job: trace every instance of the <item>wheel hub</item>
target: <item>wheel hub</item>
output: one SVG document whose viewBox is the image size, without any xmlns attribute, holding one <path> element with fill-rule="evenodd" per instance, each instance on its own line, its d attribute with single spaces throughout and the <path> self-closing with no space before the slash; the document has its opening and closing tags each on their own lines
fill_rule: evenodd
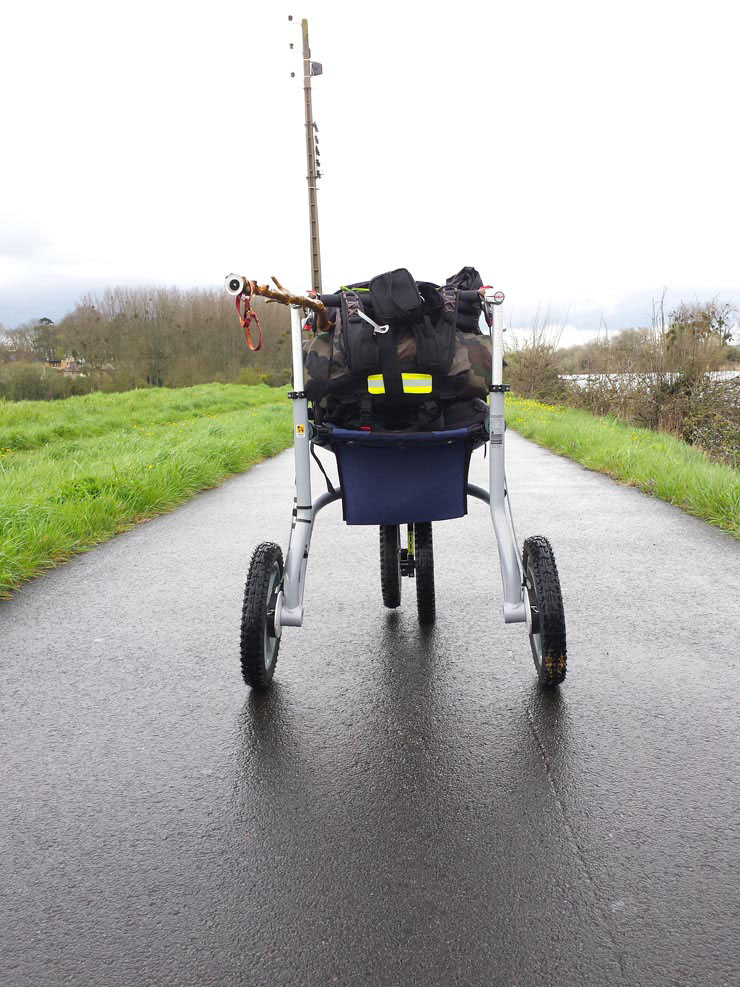
<svg viewBox="0 0 740 987">
<path fill-rule="evenodd" d="M 266 618 L 267 630 L 270 637 L 280 639 L 282 631 L 281 616 L 284 597 L 282 590 L 279 590 L 273 593 L 268 603 Z"/>
<path fill-rule="evenodd" d="M 524 587 L 524 598 L 526 622 L 529 633 L 537 636 L 540 632 L 539 605 L 531 582 L 528 578 Z"/>
</svg>

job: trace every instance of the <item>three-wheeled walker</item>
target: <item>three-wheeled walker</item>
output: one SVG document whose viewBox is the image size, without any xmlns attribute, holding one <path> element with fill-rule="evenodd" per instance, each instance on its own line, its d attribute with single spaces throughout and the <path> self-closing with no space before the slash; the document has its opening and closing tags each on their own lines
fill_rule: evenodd
<svg viewBox="0 0 740 987">
<path fill-rule="evenodd" d="M 272 680 L 284 628 L 301 627 L 304 616 L 304 586 L 314 525 L 320 510 L 341 498 L 346 523 L 378 526 L 380 534 L 380 578 L 383 603 L 391 609 L 400 606 L 403 578 L 412 578 L 416 584 L 418 618 L 424 624 L 435 620 L 435 598 L 432 523 L 465 515 L 468 495 L 488 503 L 497 543 L 503 587 L 503 615 L 505 623 L 526 623 L 539 682 L 545 689 L 560 685 L 566 674 L 566 630 L 559 578 L 551 543 L 543 536 L 528 537 L 519 551 L 506 481 L 503 364 L 503 292 L 480 288 L 480 302 L 491 326 L 492 360 L 487 414 L 484 423 L 490 474 L 489 491 L 468 481 L 468 470 L 472 446 L 469 428 L 416 432 L 378 432 L 321 425 L 320 433 L 309 415 L 309 404 L 304 390 L 303 309 L 321 301 L 336 305 L 335 296 L 293 297 L 291 308 L 293 437 L 295 466 L 295 496 L 289 545 L 285 560 L 278 544 L 262 542 L 253 552 L 246 585 L 241 626 L 241 659 L 244 681 L 254 689 L 267 689 Z M 312 499 L 310 456 L 314 440 L 334 452 L 341 484 Z M 248 293 L 246 278 L 229 274 L 225 288 L 238 299 Z"/>
</svg>

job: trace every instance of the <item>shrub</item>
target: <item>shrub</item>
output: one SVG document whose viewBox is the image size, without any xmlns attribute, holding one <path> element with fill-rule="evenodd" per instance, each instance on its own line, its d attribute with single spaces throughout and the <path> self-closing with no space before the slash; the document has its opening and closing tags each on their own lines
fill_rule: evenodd
<svg viewBox="0 0 740 987">
<path fill-rule="evenodd" d="M 536 324 L 524 342 L 515 339 L 507 351 L 508 381 L 516 395 L 550 403 L 565 403 L 600 416 L 612 416 L 639 426 L 672 434 L 705 450 L 714 458 L 736 467 L 740 458 L 740 379 L 724 380 L 717 371 L 727 368 L 734 354 L 730 342 L 735 311 L 730 305 L 716 302 L 681 304 L 666 317 L 661 306 L 655 308 L 651 327 L 630 329 L 564 350 L 557 349 L 557 339 Z M 576 379 L 563 378 L 559 375 L 573 370 L 590 375 Z"/>
<path fill-rule="evenodd" d="M 266 375 L 253 367 L 245 367 L 241 369 L 237 378 L 237 383 L 246 386 L 254 386 L 265 382 Z"/>
<path fill-rule="evenodd" d="M 507 341 L 505 380 L 514 392 L 525 397 L 550 403 L 559 403 L 565 397 L 566 387 L 562 380 L 558 356 L 559 330 L 548 325 L 546 314 L 544 324 L 537 318 L 530 332 L 524 339 L 514 336 Z"/>
<path fill-rule="evenodd" d="M 11 401 L 32 400 L 53 400 L 65 398 L 77 394 L 88 393 L 94 385 L 85 377 L 69 377 L 38 362 L 15 361 L 0 365 L 0 397 Z"/>
<path fill-rule="evenodd" d="M 275 388 L 282 387 L 290 383 L 292 375 L 290 369 L 283 369 L 279 370 L 272 370 L 263 376 L 264 382 L 270 387 Z"/>
</svg>

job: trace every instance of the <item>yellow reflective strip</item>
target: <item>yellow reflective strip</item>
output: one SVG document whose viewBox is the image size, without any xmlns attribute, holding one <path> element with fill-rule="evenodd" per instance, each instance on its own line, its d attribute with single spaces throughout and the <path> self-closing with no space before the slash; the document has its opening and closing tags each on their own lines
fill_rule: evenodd
<svg viewBox="0 0 740 987">
<path fill-rule="evenodd" d="M 409 393 L 418 394 L 431 393 L 432 389 L 432 375 L 423 373 L 406 373 L 402 375 L 404 392 Z"/>
<path fill-rule="evenodd" d="M 414 373 L 402 373 L 402 382 L 404 393 L 431 393 L 432 389 L 432 376 L 428 374 Z M 382 374 L 378 375 L 370 375 L 368 378 L 368 389 L 370 394 L 385 394 L 385 389 Z"/>
</svg>

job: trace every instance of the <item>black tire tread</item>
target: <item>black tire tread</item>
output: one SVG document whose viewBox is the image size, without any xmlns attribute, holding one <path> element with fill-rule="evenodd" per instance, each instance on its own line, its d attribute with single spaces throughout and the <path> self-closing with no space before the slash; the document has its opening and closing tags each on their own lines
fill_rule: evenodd
<svg viewBox="0 0 740 987">
<path fill-rule="evenodd" d="M 379 529 L 380 547 L 380 564 L 381 588 L 383 603 L 387 608 L 394 609 L 399 608 L 401 601 L 401 578 L 399 557 L 400 541 L 399 527 L 394 525 L 381 525 Z"/>
<path fill-rule="evenodd" d="M 536 593 L 539 605 L 540 626 L 542 638 L 542 666 L 537 668 L 540 684 L 547 688 L 553 688 L 564 681 L 567 671 L 567 648 L 565 619 L 559 575 L 552 546 L 545 536 L 532 536 L 525 541 L 523 549 L 523 566 L 526 574 L 530 564 L 534 577 Z"/>
<path fill-rule="evenodd" d="M 272 680 L 278 656 L 280 640 L 277 641 L 273 660 L 269 669 L 265 669 L 263 632 L 268 601 L 267 596 L 271 571 L 275 561 L 279 562 L 281 575 L 283 571 L 283 556 L 280 546 L 271 542 L 264 542 L 256 547 L 251 557 L 245 589 L 242 613 L 240 646 L 242 675 L 247 685 L 256 690 L 263 690 L 268 688 Z"/>
<path fill-rule="evenodd" d="M 415 575 L 416 581 L 418 619 L 421 624 L 430 624 L 435 622 L 436 614 L 433 543 L 432 524 L 428 522 L 414 523 L 414 545 L 416 565 Z"/>
</svg>

